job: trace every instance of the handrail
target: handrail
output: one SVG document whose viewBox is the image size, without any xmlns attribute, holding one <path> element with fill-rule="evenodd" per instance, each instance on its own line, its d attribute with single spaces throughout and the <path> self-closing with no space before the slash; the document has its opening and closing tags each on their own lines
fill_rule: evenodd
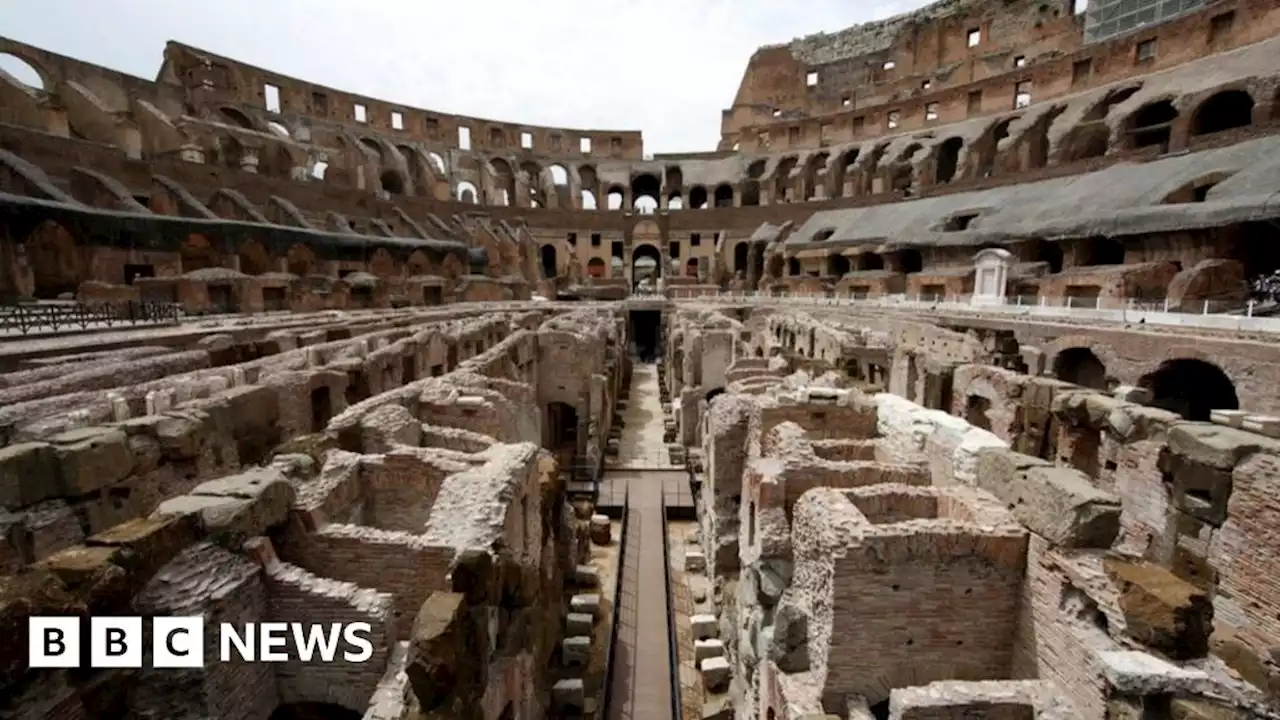
<svg viewBox="0 0 1280 720">
<path fill-rule="evenodd" d="M 611 638 L 605 676 L 605 685 L 603 702 L 598 709 L 598 717 L 606 717 L 613 700 L 613 680 L 619 641 L 618 632 L 622 590 L 626 565 L 627 542 L 630 524 L 629 511 L 629 485 L 624 491 L 622 510 L 622 526 L 619 539 L 619 553 L 618 572 L 615 582 L 615 591 L 613 600 L 611 625 L 609 637 Z"/>
<path fill-rule="evenodd" d="M 56 332 L 60 329 L 78 325 L 81 330 L 88 330 L 90 325 L 101 323 L 109 327 L 117 323 L 134 325 L 147 324 L 178 324 L 181 319 L 181 308 L 177 303 L 142 301 L 117 302 L 85 303 L 47 303 L 0 306 L 0 333 L 16 329 L 19 334 L 25 335 L 33 329 L 47 329 Z"/>
<path fill-rule="evenodd" d="M 671 717 L 675 720 L 682 720 L 683 707 L 680 677 L 680 663 L 676 628 L 677 619 L 673 597 L 669 535 L 666 505 L 664 501 L 661 505 L 663 561 L 666 607 L 668 622 L 668 635 L 669 677 L 671 700 Z"/>
</svg>

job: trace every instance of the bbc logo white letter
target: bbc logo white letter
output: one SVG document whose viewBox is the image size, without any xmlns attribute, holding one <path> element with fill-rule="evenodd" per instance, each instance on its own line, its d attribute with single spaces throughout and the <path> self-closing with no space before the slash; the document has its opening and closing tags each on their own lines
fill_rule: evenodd
<svg viewBox="0 0 1280 720">
<path fill-rule="evenodd" d="M 80 650 L 79 635 L 81 620 L 77 617 L 30 617 L 28 622 L 29 664 L 30 668 L 77 668 L 80 664 Z"/>
<path fill-rule="evenodd" d="M 143 638 L 142 617 L 117 617 L 91 617 L 90 665 L 96 668 L 142 668 L 142 650 Z"/>
<path fill-rule="evenodd" d="M 153 641 L 153 668 L 203 668 L 204 658 L 204 620 L 202 616 L 178 617 L 156 617 L 152 619 Z"/>
</svg>

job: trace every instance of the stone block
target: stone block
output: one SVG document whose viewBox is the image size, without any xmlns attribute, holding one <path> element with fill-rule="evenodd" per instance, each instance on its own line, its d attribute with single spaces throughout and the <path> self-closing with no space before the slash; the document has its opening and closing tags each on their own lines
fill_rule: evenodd
<svg viewBox="0 0 1280 720">
<path fill-rule="evenodd" d="M 1243 418 L 1242 426 L 1246 430 L 1264 435 L 1271 438 L 1275 438 L 1280 437 L 1280 417 L 1261 415 L 1248 415 Z"/>
<path fill-rule="evenodd" d="M 481 676 L 480 672 L 471 672 L 468 667 L 478 664 L 477 652 L 466 629 L 466 618 L 470 610 L 465 596 L 458 593 L 437 593 L 430 595 L 420 608 L 411 630 L 405 671 L 414 693 L 423 707 L 432 708 L 452 694 L 480 696 L 484 690 L 472 680 Z"/>
<path fill-rule="evenodd" d="M 1144 645 L 1167 655 L 1176 660 L 1186 660 L 1204 657 L 1209 652 L 1209 636 L 1213 629 L 1213 605 L 1205 591 L 1176 576 L 1166 568 L 1148 562 L 1109 557 L 1104 560 L 1104 568 L 1119 592 L 1118 605 L 1125 618 L 1126 632 Z"/>
<path fill-rule="evenodd" d="M 190 518 L 171 518 L 151 517 L 134 519 L 115 526 L 86 539 L 86 545 L 123 550 L 118 556 L 116 562 L 130 572 L 132 578 L 139 588 L 157 571 L 177 556 L 180 552 L 200 539 L 199 529 Z"/>
<path fill-rule="evenodd" d="M 978 486 L 990 492 L 1010 509 L 1015 518 L 1031 531 L 1055 545 L 1076 548 L 1109 548 L 1119 533 L 1121 502 L 1116 496 L 1096 488 L 1085 474 L 1071 468 L 1055 467 L 1040 459 L 1003 449 L 990 448 L 979 451 L 976 476 Z"/>
<path fill-rule="evenodd" d="M 704 640 L 696 640 L 694 644 L 695 661 L 700 662 L 704 659 L 714 657 L 719 657 L 725 655 L 725 649 L 723 640 L 713 638 Z"/>
<path fill-rule="evenodd" d="M 590 663 L 591 647 L 590 636 L 575 636 L 566 638 L 562 642 L 562 658 L 565 665 L 569 667 L 586 665 Z"/>
<path fill-rule="evenodd" d="M 716 616 L 708 614 L 698 614 L 690 617 L 690 621 L 692 630 L 695 640 L 702 640 L 718 637 L 718 621 Z"/>
<path fill-rule="evenodd" d="M 590 538 L 593 543 L 600 546 L 607 546 L 611 544 L 612 540 L 612 526 L 610 518 L 606 515 L 600 514 L 596 514 L 591 517 L 590 524 Z"/>
<path fill-rule="evenodd" d="M 585 686 L 582 678 L 571 678 L 557 681 L 552 688 L 552 698 L 553 706 L 558 709 L 573 708 L 580 710 L 585 709 Z"/>
<path fill-rule="evenodd" d="M 577 594 L 572 597 L 570 601 L 570 608 L 572 613 L 587 614 L 594 618 L 599 616 L 601 599 L 599 594 Z"/>
<path fill-rule="evenodd" d="M 256 468 L 246 472 L 204 483 L 194 488 L 190 494 L 173 498 L 162 503 L 153 515 L 160 518 L 177 517 L 189 515 L 197 516 L 203 530 L 207 533 L 226 537 L 238 547 L 247 538 L 265 534 L 268 529 L 287 520 L 295 495 L 293 487 L 281 473 L 273 468 Z"/>
<path fill-rule="evenodd" d="M 687 572 L 696 572 L 700 573 L 706 571 L 706 556 L 702 551 L 686 550 L 685 557 L 684 567 Z"/>
<path fill-rule="evenodd" d="M 58 460 L 52 445 L 40 442 L 29 442 L 0 447 L 0 507 L 19 508 L 60 496 L 60 487 L 57 476 Z"/>
<path fill-rule="evenodd" d="M 595 618 L 592 614 L 572 612 L 567 614 L 565 635 L 569 637 L 578 636 L 589 636 L 592 630 Z"/>
<path fill-rule="evenodd" d="M 1210 414 L 1210 419 L 1213 423 L 1235 428 L 1241 428 L 1248 412 L 1237 410 L 1213 410 Z"/>
<path fill-rule="evenodd" d="M 1207 423 L 1179 423 L 1170 428 L 1167 438 L 1169 451 L 1201 465 L 1226 470 L 1230 470 L 1247 456 L 1257 452 L 1280 454 L 1280 442 L 1251 432 Z"/>
<path fill-rule="evenodd" d="M 112 427 L 86 427 L 64 432 L 51 439 L 58 461 L 58 475 L 64 496 L 75 496 L 84 495 L 116 484 L 127 477 L 133 469 L 134 462 L 125 431 Z"/>
<path fill-rule="evenodd" d="M 576 565 L 574 572 L 574 581 L 579 586 L 589 588 L 594 588 L 599 586 L 600 582 L 598 568 L 588 565 Z"/>
<path fill-rule="evenodd" d="M 699 667 L 706 688 L 713 692 L 720 692 L 728 688 L 731 677 L 731 667 L 727 659 L 723 656 L 707 658 L 699 663 Z"/>
</svg>

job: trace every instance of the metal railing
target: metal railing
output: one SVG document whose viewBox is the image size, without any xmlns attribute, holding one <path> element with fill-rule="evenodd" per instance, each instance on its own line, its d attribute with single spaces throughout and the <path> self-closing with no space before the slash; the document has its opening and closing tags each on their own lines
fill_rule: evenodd
<svg viewBox="0 0 1280 720">
<path fill-rule="evenodd" d="M 673 594 L 674 589 L 672 580 L 669 532 L 667 510 L 665 501 L 661 505 L 663 561 L 665 589 L 666 610 L 668 621 L 668 634 L 669 678 L 671 701 L 671 717 L 675 720 L 683 720 L 683 707 L 682 684 L 680 678 L 680 664 L 677 629 L 677 617 Z"/>
<path fill-rule="evenodd" d="M 620 616 L 622 609 L 622 591 L 625 577 L 627 544 L 631 525 L 628 488 L 624 493 L 621 515 L 622 519 L 619 541 L 619 552 L 618 573 L 615 584 L 611 622 L 609 655 L 606 666 L 603 701 L 596 716 L 603 718 L 608 717 L 611 704 L 616 700 L 613 696 L 614 676 L 618 652 Z M 633 659 L 631 666 L 634 673 L 635 663 Z"/>
<path fill-rule="evenodd" d="M 697 302 L 742 303 L 807 307 L 862 307 L 891 310 L 960 312 L 1005 315 L 1029 319 L 1062 319 L 1136 323 L 1164 326 L 1176 326 L 1245 332 L 1280 333 L 1280 318 L 1254 314 L 1264 305 L 1252 299 L 1246 303 L 1206 300 L 1198 303 L 1198 312 L 1181 311 L 1166 300 L 1081 298 L 1075 297 L 1056 298 L 1012 296 L 1001 298 L 954 296 L 945 300 L 936 300 L 929 296 L 888 295 L 871 298 L 865 296 L 828 294 L 772 294 L 753 292 L 719 292 L 686 299 Z"/>
<path fill-rule="evenodd" d="M 0 307 L 0 335 L 15 331 L 22 335 L 42 331 L 56 332 L 77 327 L 82 330 L 88 330 L 90 326 L 139 325 L 177 325 L 181 322 L 182 313 L 179 305 L 167 302 L 152 302 L 125 301 L 119 302 L 87 303 L 39 303 L 24 305 L 13 305 Z"/>
</svg>

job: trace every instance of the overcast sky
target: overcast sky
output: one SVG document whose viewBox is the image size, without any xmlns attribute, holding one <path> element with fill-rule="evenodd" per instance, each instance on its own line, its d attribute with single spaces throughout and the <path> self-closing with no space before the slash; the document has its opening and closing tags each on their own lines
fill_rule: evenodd
<svg viewBox="0 0 1280 720">
<path fill-rule="evenodd" d="M 712 150 L 719 139 L 719 112 L 730 105 L 749 56 L 758 46 L 892 15 L 925 4 L 920 0 L 305 0 L 216 0 L 194 3 L 171 0 L 0 0 L 0 35 L 153 80 L 159 68 L 165 41 L 172 39 L 291 76 L 403 104 L 445 112 L 540 125 L 644 131 L 647 153 Z"/>
</svg>

